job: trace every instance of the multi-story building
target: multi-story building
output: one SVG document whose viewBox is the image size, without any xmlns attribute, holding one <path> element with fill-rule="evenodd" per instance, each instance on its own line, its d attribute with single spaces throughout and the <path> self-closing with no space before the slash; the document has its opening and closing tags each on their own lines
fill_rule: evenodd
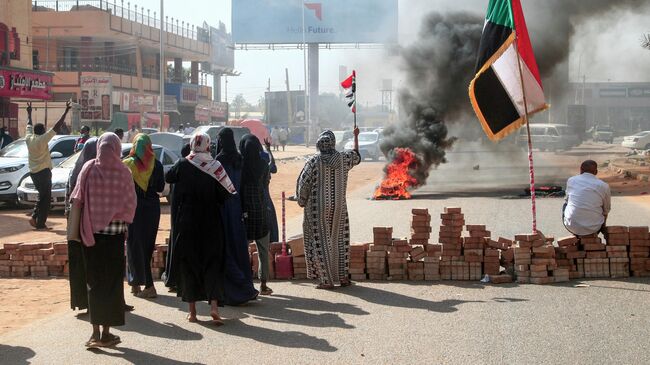
<svg viewBox="0 0 650 365">
<path fill-rule="evenodd" d="M 617 82 L 587 82 L 585 83 L 572 83 L 570 97 L 575 97 L 575 103 L 585 106 L 587 128 L 599 125 L 607 125 L 611 126 L 621 133 L 628 133 L 644 130 L 650 130 L 650 82 L 629 82 L 625 83 Z"/>
<path fill-rule="evenodd" d="M 165 63 L 167 67 L 165 85 L 165 100 L 160 102 L 160 34 L 161 20 L 158 14 L 128 2 L 99 0 L 90 1 L 64 0 L 33 1 L 32 26 L 34 48 L 33 52 L 34 68 L 54 73 L 54 84 L 52 88 L 52 99 L 57 102 L 63 102 L 69 99 L 79 100 L 81 96 L 81 79 L 87 76 L 109 77 L 112 84 L 112 124 L 125 127 L 136 124 L 141 126 L 166 128 L 188 122 L 196 124 L 197 109 L 202 116 L 202 109 L 213 104 L 212 87 L 208 86 L 206 74 L 209 70 L 202 70 L 200 64 L 211 64 L 212 47 L 209 30 L 166 16 L 162 21 L 165 30 L 163 34 Z M 172 123 L 166 120 L 160 123 L 159 111 L 162 104 Z M 189 75 L 183 70 L 183 63 L 191 63 Z M 80 125 L 73 125 L 76 131 Z"/>
<path fill-rule="evenodd" d="M 22 101 L 42 101 L 51 99 L 50 88 L 52 81 L 52 74 L 33 70 L 32 47 L 32 29 L 31 4 L 29 0 L 2 0 L 0 4 L 0 126 L 6 128 L 12 137 L 17 137 L 24 128 L 19 128 L 19 106 Z"/>
</svg>

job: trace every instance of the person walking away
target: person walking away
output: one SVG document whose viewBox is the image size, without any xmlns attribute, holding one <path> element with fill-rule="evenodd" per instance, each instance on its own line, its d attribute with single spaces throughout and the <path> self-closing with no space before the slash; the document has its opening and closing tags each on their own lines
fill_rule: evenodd
<svg viewBox="0 0 650 365">
<path fill-rule="evenodd" d="M 171 227 L 170 232 L 168 249 L 166 257 L 166 263 L 164 277 L 165 286 L 169 289 L 170 292 L 176 292 L 178 277 L 179 266 L 177 263 L 177 245 L 175 244 L 174 225 L 173 223 L 178 215 L 180 198 L 177 195 L 177 191 L 174 184 L 170 184 L 170 195 L 171 199 L 170 204 L 170 216 L 172 224 Z M 181 151 L 181 157 L 186 158 L 191 151 L 190 148 L 190 144 L 186 144 Z"/>
<path fill-rule="evenodd" d="M 225 305 L 241 305 L 249 301 L 256 299 L 259 293 L 254 287 L 245 227 L 242 216 L 241 194 L 234 194 L 230 199 L 226 200 L 221 208 L 221 215 L 225 236 Z M 242 157 L 238 152 L 232 129 L 228 128 L 222 128 L 217 135 L 217 159 L 221 164 L 230 178 L 236 191 L 241 192 Z"/>
<path fill-rule="evenodd" d="M 279 242 L 279 233 L 277 216 L 273 201 L 270 194 L 270 187 L 271 175 L 277 173 L 277 166 L 271 151 L 270 141 L 265 140 L 266 151 L 262 151 L 261 155 L 263 159 L 269 166 L 269 173 L 265 179 L 264 190 L 264 194 L 267 211 L 268 220 L 270 235 L 270 242 Z"/>
<path fill-rule="evenodd" d="M 300 206 L 304 208 L 303 228 L 308 277 L 319 280 L 318 289 L 332 289 L 334 285 L 349 286 L 350 282 L 348 275 L 349 267 L 349 252 L 350 240 L 349 221 L 346 198 L 347 183 L 349 171 L 361 162 L 360 154 L 357 150 L 342 152 L 335 151 L 336 141 L 333 132 L 325 131 L 319 137 L 317 141 L 318 154 L 309 159 L 298 178 L 296 195 Z M 357 127 L 354 132 L 357 137 L 359 132 Z"/>
<path fill-rule="evenodd" d="M 151 268 L 151 262 L 160 220 L 160 198 L 158 193 L 164 191 L 164 170 L 162 164 L 156 159 L 149 136 L 145 134 L 138 134 L 135 138 L 129 156 L 124 160 L 124 164 L 129 168 L 133 177 L 137 199 L 137 208 L 133 222 L 129 227 L 127 239 L 127 275 L 129 284 L 132 288 L 132 293 L 141 298 L 155 298 L 157 294 L 154 286 Z M 145 286 L 144 290 L 141 290 L 141 285 Z"/>
<path fill-rule="evenodd" d="M 611 193 L 609 185 L 596 177 L 598 173 L 598 167 L 596 161 L 588 160 L 582 163 L 580 169 L 580 175 L 574 176 L 568 179 L 566 193 L 566 201 L 563 207 L 563 222 L 565 226 L 570 232 L 579 237 L 595 234 L 602 232 L 606 235 L 606 221 L 611 208 Z"/>
<path fill-rule="evenodd" d="M 179 266 L 179 277 L 177 283 L 177 297 L 190 304 L 187 318 L 189 322 L 197 322 L 196 301 L 208 301 L 211 306 L 212 323 L 218 326 L 224 324 L 217 307 L 224 302 L 225 258 L 224 230 L 220 211 L 220 207 L 236 190 L 222 165 L 209 154 L 210 138 L 206 133 L 198 133 L 191 138 L 191 152 L 188 157 L 179 159 L 166 175 L 167 183 L 174 184 L 175 196 L 179 207 L 176 216 L 172 222 L 172 228 L 174 235 L 176 262 Z"/>
<path fill-rule="evenodd" d="M 123 143 L 132 143 L 136 135 L 140 133 L 139 132 L 135 124 L 131 126 L 131 128 L 126 134 L 122 140 Z"/>
<path fill-rule="evenodd" d="M 5 127 L 0 127 L 0 150 L 7 146 L 9 144 L 13 142 L 13 138 L 8 134 L 7 135 Z"/>
<path fill-rule="evenodd" d="M 272 144 L 275 151 L 278 151 L 279 149 L 279 129 L 277 126 L 272 128 L 271 135 L 270 134 Z"/>
<path fill-rule="evenodd" d="M 83 247 L 82 243 L 75 240 L 68 240 L 68 262 L 71 309 L 74 310 L 78 309 L 83 310 L 88 308 L 88 302 L 85 270 L 85 264 L 83 260 Z M 87 140 L 69 176 L 66 189 L 66 217 L 70 211 L 71 207 L 70 195 L 76 187 L 79 175 L 85 163 L 95 159 L 97 155 L 97 145 L 98 139 L 94 137 Z"/>
<path fill-rule="evenodd" d="M 81 150 L 84 146 L 87 141 L 90 137 L 90 127 L 86 126 L 82 126 L 81 129 L 81 135 L 76 141 L 74 147 L 74 152 L 77 152 Z"/>
<path fill-rule="evenodd" d="M 283 152 L 284 152 L 288 141 L 288 129 L 286 128 L 281 128 L 279 132 L 279 142 L 282 147 Z"/>
<path fill-rule="evenodd" d="M 27 105 L 28 123 L 27 123 L 25 139 L 28 150 L 28 160 L 30 175 L 38 193 L 38 201 L 33 210 L 32 217 L 28 223 L 37 230 L 47 230 L 46 222 L 48 217 L 51 202 L 52 174 L 52 161 L 50 156 L 49 145 L 50 140 L 59 132 L 71 107 L 71 102 L 67 101 L 65 111 L 54 127 L 46 132 L 44 125 L 40 123 L 33 125 L 32 118 L 32 106 L 30 101 Z"/>
<path fill-rule="evenodd" d="M 80 204 L 82 208 L 80 223 L 80 235 L 83 245 L 83 256 L 85 264 L 89 315 L 93 330 L 90 338 L 86 343 L 86 347 L 109 347 L 120 343 L 120 338 L 110 333 L 110 327 L 125 325 L 123 280 L 125 263 L 124 254 L 124 242 L 127 225 L 133 221 L 136 207 L 136 199 L 133 180 L 129 171 L 120 160 L 121 146 L 119 139 L 114 133 L 104 133 L 99 139 L 97 157 L 83 165 L 71 197 L 73 204 Z"/>
<path fill-rule="evenodd" d="M 249 134 L 244 136 L 240 142 L 240 150 L 243 155 L 243 159 L 241 193 L 243 216 L 247 234 L 248 241 L 255 241 L 259 257 L 259 267 L 258 274 L 261 282 L 260 295 L 270 295 L 274 292 L 268 287 L 267 283 L 269 276 L 269 257 L 270 235 L 267 212 L 267 207 L 264 194 L 264 184 L 268 180 L 269 166 L 261 157 L 262 147 L 260 141 L 256 136 Z"/>
</svg>

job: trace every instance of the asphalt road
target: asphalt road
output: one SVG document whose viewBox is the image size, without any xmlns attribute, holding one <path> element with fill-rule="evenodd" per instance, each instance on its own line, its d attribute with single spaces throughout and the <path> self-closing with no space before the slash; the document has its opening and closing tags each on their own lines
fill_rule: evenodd
<svg viewBox="0 0 650 365">
<path fill-rule="evenodd" d="M 127 325 L 114 330 L 124 341 L 116 349 L 87 351 L 82 345 L 91 333 L 87 318 L 78 318 L 71 312 L 55 316 L 0 337 L 0 356 L 2 364 L 235 364 L 332 364 L 447 363 L 470 364 L 516 363 L 525 364 L 550 363 L 589 364 L 625 363 L 636 364 L 650 363 L 650 353 L 647 349 L 648 312 L 650 308 L 648 280 L 625 281 L 589 281 L 587 288 L 576 288 L 574 284 L 545 286 L 517 285 L 494 286 L 475 283 L 447 282 L 432 284 L 366 283 L 331 292 L 318 291 L 309 283 L 273 283 L 276 294 L 244 307 L 221 309 L 227 325 L 216 329 L 207 323 L 191 324 L 184 320 L 184 305 L 176 298 L 165 294 L 152 301 L 128 297 L 127 301 L 136 306 L 136 311 L 126 316 Z M 200 305 L 199 320 L 207 321 L 208 305 Z"/>
</svg>

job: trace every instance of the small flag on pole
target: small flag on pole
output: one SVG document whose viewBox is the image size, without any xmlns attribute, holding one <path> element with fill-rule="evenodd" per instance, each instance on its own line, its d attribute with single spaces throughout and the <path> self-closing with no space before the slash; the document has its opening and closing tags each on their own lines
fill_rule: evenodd
<svg viewBox="0 0 650 365">
<path fill-rule="evenodd" d="M 525 123 L 525 114 L 531 115 L 546 109 L 545 97 L 540 75 L 529 36 L 520 0 L 490 0 L 487 15 L 479 48 L 476 75 L 469 86 L 469 94 L 473 108 L 487 136 L 495 142 L 515 131 Z"/>
<path fill-rule="evenodd" d="M 346 99 L 348 102 L 348 107 L 351 107 L 352 112 L 356 114 L 356 71 L 353 71 L 352 75 L 342 82 L 341 81 L 341 85 L 345 92 Z"/>
</svg>

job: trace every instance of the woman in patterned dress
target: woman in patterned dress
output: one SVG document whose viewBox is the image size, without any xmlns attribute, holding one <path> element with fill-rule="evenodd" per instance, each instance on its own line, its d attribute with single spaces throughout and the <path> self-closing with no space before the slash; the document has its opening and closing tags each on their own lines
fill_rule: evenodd
<svg viewBox="0 0 650 365">
<path fill-rule="evenodd" d="M 314 279 L 318 279 L 320 283 L 317 288 L 322 289 L 332 289 L 336 283 L 345 286 L 351 285 L 348 277 L 349 265 L 349 252 L 350 238 L 346 196 L 347 183 L 349 171 L 361 161 L 360 155 L 357 150 L 342 152 L 337 152 L 335 148 L 336 142 L 334 134 L 330 131 L 325 131 L 318 137 L 317 146 L 319 153 L 308 160 L 298 179 L 296 195 L 300 206 L 304 208 L 304 217 L 303 228 L 308 277 Z M 358 135 L 358 129 L 355 129 L 355 135 Z"/>
</svg>

